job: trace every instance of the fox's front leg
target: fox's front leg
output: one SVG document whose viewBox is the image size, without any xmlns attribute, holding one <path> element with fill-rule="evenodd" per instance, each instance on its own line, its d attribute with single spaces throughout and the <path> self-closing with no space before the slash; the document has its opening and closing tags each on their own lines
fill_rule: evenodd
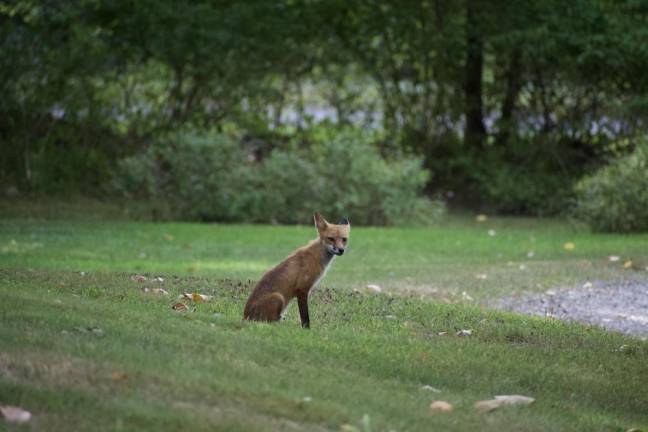
<svg viewBox="0 0 648 432">
<path fill-rule="evenodd" d="M 308 329 L 310 325 L 308 306 L 308 293 L 299 293 L 297 296 L 298 304 L 302 327 Z"/>
</svg>

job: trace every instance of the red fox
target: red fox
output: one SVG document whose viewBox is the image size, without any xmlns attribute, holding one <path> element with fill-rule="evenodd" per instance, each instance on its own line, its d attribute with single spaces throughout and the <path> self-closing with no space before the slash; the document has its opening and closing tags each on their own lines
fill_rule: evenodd
<svg viewBox="0 0 648 432">
<path fill-rule="evenodd" d="M 348 244 L 350 228 L 350 222 L 346 219 L 342 219 L 337 225 L 328 223 L 319 213 L 314 213 L 314 220 L 318 233 L 318 238 L 310 242 L 305 246 L 297 250 L 272 269 L 265 273 L 253 290 L 245 306 L 244 313 L 244 319 L 262 321 L 278 321 L 291 300 L 297 298 L 302 328 L 310 328 L 310 322 L 308 308 L 308 298 L 310 290 L 323 278 L 329 266 L 335 257 L 343 254 Z"/>
</svg>

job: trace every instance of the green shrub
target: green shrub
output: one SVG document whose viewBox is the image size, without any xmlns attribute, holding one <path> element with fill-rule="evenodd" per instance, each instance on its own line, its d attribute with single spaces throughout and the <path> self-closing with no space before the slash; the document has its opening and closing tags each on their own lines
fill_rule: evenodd
<svg viewBox="0 0 648 432">
<path fill-rule="evenodd" d="M 573 198 L 573 184 L 583 175 L 584 164 L 569 163 L 565 161 L 576 160 L 576 156 L 572 155 L 567 144 L 558 142 L 526 139 L 521 138 L 510 144 L 509 149 L 493 148 L 485 155 L 481 155 L 472 162 L 472 176 L 476 181 L 481 194 L 480 201 L 488 206 L 490 211 L 502 214 L 513 214 L 543 216 L 559 214 L 564 212 Z"/>
<path fill-rule="evenodd" d="M 127 195 L 143 197 L 159 203 L 158 215 L 165 218 L 212 221 L 241 222 L 301 223 L 309 221 L 314 211 L 319 211 L 332 218 L 344 216 L 361 225 L 389 225 L 426 224 L 438 219 L 444 211 L 444 204 L 422 197 L 422 190 L 430 174 L 422 168 L 420 159 L 405 157 L 387 160 L 381 157 L 377 149 L 356 130 L 334 131 L 318 127 L 300 145 L 294 144 L 285 149 L 276 149 L 262 162 L 251 161 L 236 141 L 221 134 L 210 134 L 205 136 L 179 135 L 138 155 L 121 161 L 114 185 L 117 190 Z"/>
<path fill-rule="evenodd" d="M 576 195 L 576 200 L 573 213 L 576 219 L 586 223 L 595 231 L 604 232 L 637 232 L 648 231 L 648 143 L 644 142 L 635 148 L 633 153 L 613 161 L 593 174 L 582 179 L 575 187 Z"/>
</svg>

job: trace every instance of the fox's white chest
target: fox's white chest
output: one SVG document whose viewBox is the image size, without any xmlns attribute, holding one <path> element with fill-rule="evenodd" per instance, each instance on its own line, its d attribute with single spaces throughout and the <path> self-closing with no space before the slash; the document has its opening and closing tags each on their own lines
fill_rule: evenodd
<svg viewBox="0 0 648 432">
<path fill-rule="evenodd" d="M 313 287 L 315 287 L 319 282 L 321 280 L 324 278 L 329 268 L 335 257 L 334 255 L 329 262 L 324 266 L 324 268 L 320 274 L 315 280 L 312 286 Z"/>
</svg>

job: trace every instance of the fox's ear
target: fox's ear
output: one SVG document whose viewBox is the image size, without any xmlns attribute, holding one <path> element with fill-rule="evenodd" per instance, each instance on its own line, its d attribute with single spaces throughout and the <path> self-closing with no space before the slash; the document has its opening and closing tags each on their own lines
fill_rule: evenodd
<svg viewBox="0 0 648 432">
<path fill-rule="evenodd" d="M 348 219 L 347 218 L 343 218 L 343 220 L 342 218 L 338 224 L 339 225 L 350 225 L 350 223 Z"/>
<path fill-rule="evenodd" d="M 315 225 L 319 232 L 327 228 L 328 224 L 328 222 L 317 212 L 315 213 L 314 214 L 314 219 Z"/>
</svg>

